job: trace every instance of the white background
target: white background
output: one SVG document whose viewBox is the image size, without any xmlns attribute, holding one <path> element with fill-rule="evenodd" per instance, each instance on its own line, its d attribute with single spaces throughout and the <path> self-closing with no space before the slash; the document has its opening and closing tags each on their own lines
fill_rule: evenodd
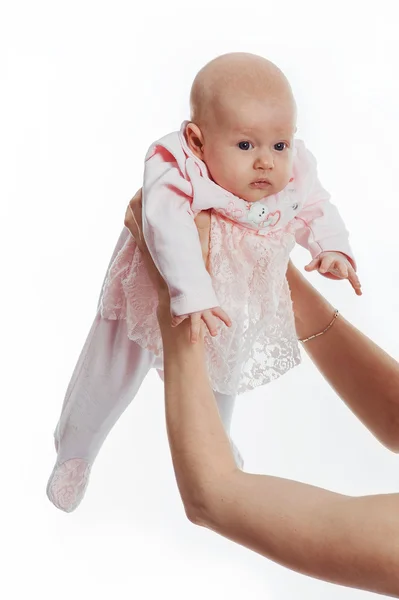
<svg viewBox="0 0 399 600">
<path fill-rule="evenodd" d="M 315 274 L 310 279 L 352 322 L 394 356 L 399 357 L 398 324 L 398 140 L 399 70 L 395 3 L 347 1 L 200 2 L 44 1 L 2 3 L 0 18 L 0 130 L 2 377 L 1 461 L 2 465 L 1 521 L 2 571 L 0 595 L 8 600 L 27 598 L 87 599 L 230 599 L 366 599 L 374 595 L 317 581 L 292 572 L 191 523 L 185 517 L 174 478 L 165 429 L 162 388 L 154 372 L 150 374 L 137 397 L 110 434 L 96 462 L 85 499 L 77 511 L 69 515 L 56 510 L 46 498 L 45 487 L 55 459 L 52 435 L 68 382 L 92 321 L 104 273 L 123 223 L 125 206 L 141 183 L 144 154 L 152 141 L 177 128 L 188 115 L 188 90 L 198 69 L 217 55 L 231 51 L 247 51 L 264 55 L 281 67 L 291 82 L 299 108 L 298 134 L 317 157 L 321 182 L 331 193 L 349 228 L 365 293 L 358 299 L 346 282 L 330 282 Z M 338 399 L 306 358 L 303 365 L 268 387 L 239 398 L 231 430 L 250 471 L 288 477 L 353 495 L 399 491 L 399 458 L 381 446 Z M 294 260 L 301 268 L 308 259 L 306 251 L 295 250 Z"/>
</svg>

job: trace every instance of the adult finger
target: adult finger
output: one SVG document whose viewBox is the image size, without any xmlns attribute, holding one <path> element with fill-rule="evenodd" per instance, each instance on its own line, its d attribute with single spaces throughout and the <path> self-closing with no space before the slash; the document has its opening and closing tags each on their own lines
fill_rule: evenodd
<svg viewBox="0 0 399 600">
<path fill-rule="evenodd" d="M 129 230 L 134 238 L 137 245 L 142 255 L 147 268 L 148 273 L 157 290 L 158 294 L 164 296 L 168 291 L 166 283 L 160 274 L 153 261 L 146 244 L 142 230 L 142 189 L 140 188 L 129 202 L 126 213 L 125 220 L 125 225 Z"/>
<path fill-rule="evenodd" d="M 133 197 L 128 204 L 127 208 L 126 208 L 124 224 L 129 230 L 138 245 L 141 243 L 143 238 L 142 233 L 142 192 L 141 187 Z"/>
</svg>

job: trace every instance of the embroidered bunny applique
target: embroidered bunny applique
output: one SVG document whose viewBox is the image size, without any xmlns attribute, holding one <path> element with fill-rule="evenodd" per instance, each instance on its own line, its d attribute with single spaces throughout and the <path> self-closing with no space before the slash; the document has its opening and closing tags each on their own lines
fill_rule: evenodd
<svg viewBox="0 0 399 600">
<path fill-rule="evenodd" d="M 281 213 L 278 209 L 274 212 L 268 212 L 267 207 L 260 202 L 255 202 L 250 206 L 247 218 L 249 222 L 253 223 L 261 228 L 271 228 L 275 226 L 279 221 L 281 217 Z"/>
</svg>

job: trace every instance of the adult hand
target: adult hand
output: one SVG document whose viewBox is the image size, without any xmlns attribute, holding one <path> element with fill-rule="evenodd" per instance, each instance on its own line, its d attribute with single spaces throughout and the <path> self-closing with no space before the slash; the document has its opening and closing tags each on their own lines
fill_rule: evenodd
<svg viewBox="0 0 399 600">
<path fill-rule="evenodd" d="M 142 227 L 142 189 L 139 189 L 130 201 L 126 209 L 124 221 L 124 225 L 128 228 L 142 254 L 145 263 L 150 277 L 158 293 L 160 300 L 169 301 L 169 295 L 166 283 L 156 267 L 149 252 L 143 236 Z"/>
</svg>

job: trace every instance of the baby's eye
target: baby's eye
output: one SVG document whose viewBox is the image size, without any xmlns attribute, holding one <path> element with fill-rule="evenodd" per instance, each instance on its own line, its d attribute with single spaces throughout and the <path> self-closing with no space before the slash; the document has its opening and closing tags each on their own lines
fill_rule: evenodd
<svg viewBox="0 0 399 600">
<path fill-rule="evenodd" d="M 286 145 L 286 143 L 285 142 L 281 142 L 276 144 L 275 144 L 274 148 L 278 151 L 281 152 L 285 149 Z"/>
<path fill-rule="evenodd" d="M 245 150 L 246 151 L 250 149 L 250 147 L 253 147 L 251 143 L 247 141 L 243 141 L 238 144 L 238 146 L 241 150 Z"/>
</svg>

